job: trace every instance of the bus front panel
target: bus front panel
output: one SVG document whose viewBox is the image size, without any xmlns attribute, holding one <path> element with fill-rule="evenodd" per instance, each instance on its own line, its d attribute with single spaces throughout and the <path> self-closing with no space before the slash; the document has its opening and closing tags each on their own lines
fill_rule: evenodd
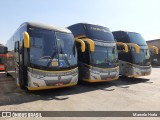
<svg viewBox="0 0 160 120">
<path fill-rule="evenodd" d="M 119 60 L 120 75 L 131 77 L 137 77 L 149 75 L 151 74 L 151 65 L 147 66 L 140 66 L 135 64 L 131 64 L 131 63 L 125 61 Z"/>
<path fill-rule="evenodd" d="M 70 69 L 72 70 L 60 71 L 46 71 L 30 68 L 28 68 L 28 89 L 31 90 L 39 90 L 44 89 L 59 88 L 63 87 L 72 86 L 76 85 L 78 81 L 78 68 Z"/>
<path fill-rule="evenodd" d="M 81 74 L 82 74 L 82 78 L 80 78 L 84 81 L 89 82 L 101 82 L 110 81 L 118 79 L 119 75 L 119 67 L 114 68 L 110 68 L 106 69 L 100 68 L 95 67 L 84 64 L 83 65 L 83 70 L 80 70 Z"/>
<path fill-rule="evenodd" d="M 87 48 L 85 53 L 80 53 L 80 50 L 79 53 L 79 78 L 82 80 L 89 82 L 99 82 L 110 81 L 118 79 L 119 73 L 118 60 L 118 56 L 116 48 L 116 44 L 114 43 L 109 43 L 97 41 L 94 41 L 95 45 L 95 50 L 94 52 L 90 52 Z M 87 47 L 88 49 L 88 44 Z"/>
<path fill-rule="evenodd" d="M 31 44 L 29 56 L 30 66 L 28 70 L 28 89 L 31 90 L 47 89 L 54 88 L 76 85 L 78 81 L 78 77 L 77 58 L 77 52 L 75 47 L 74 38 L 72 34 L 70 33 L 66 33 L 47 30 L 40 29 L 36 28 L 30 28 L 29 30 L 30 40 L 30 44 Z"/>
</svg>

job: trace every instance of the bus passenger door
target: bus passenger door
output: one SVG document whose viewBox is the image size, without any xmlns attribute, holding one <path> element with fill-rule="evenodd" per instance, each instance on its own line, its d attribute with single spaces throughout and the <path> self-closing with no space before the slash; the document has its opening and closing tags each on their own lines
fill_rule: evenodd
<svg viewBox="0 0 160 120">
<path fill-rule="evenodd" d="M 23 62 L 22 58 L 23 54 L 23 50 L 20 46 L 20 45 L 19 41 L 16 41 L 15 44 L 15 60 L 16 68 L 15 66 L 16 75 L 16 79 L 17 85 L 21 87 L 21 89 L 25 89 L 25 86 L 23 78 Z"/>
<path fill-rule="evenodd" d="M 18 86 L 20 86 L 19 82 L 21 81 L 19 81 L 20 77 L 20 52 L 19 45 L 19 41 L 16 41 L 15 44 L 14 53 L 15 51 L 15 66 L 16 78 L 16 82 Z"/>
</svg>

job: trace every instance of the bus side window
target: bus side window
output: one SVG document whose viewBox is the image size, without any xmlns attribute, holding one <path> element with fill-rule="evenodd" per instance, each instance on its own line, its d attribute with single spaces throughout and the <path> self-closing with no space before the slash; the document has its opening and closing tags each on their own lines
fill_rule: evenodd
<svg viewBox="0 0 160 120">
<path fill-rule="evenodd" d="M 15 46 L 14 50 L 15 52 L 19 52 L 19 41 L 17 41 L 15 42 Z"/>
</svg>

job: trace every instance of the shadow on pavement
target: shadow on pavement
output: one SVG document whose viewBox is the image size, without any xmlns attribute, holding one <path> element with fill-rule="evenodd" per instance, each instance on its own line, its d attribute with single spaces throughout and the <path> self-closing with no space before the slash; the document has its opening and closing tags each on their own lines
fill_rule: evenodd
<svg viewBox="0 0 160 120">
<path fill-rule="evenodd" d="M 152 64 L 152 68 L 160 68 L 160 66 L 153 66 Z"/>
<path fill-rule="evenodd" d="M 124 78 L 120 77 L 120 79 L 115 81 L 99 83 L 92 83 L 78 84 L 77 86 L 65 88 L 57 89 L 46 90 L 40 91 L 25 91 L 20 89 L 16 84 L 15 80 L 11 77 L 6 77 L 5 74 L 0 74 L 0 97 L 0 106 L 8 105 L 19 104 L 36 101 L 39 100 L 46 100 L 44 101 L 53 100 L 58 100 L 63 101 L 69 99 L 69 96 L 67 95 L 72 95 L 82 93 L 98 90 L 101 90 L 111 92 L 116 89 L 116 87 L 127 89 L 129 88 L 129 85 L 149 82 L 149 79 L 137 78 L 127 78 L 129 77 Z"/>
</svg>

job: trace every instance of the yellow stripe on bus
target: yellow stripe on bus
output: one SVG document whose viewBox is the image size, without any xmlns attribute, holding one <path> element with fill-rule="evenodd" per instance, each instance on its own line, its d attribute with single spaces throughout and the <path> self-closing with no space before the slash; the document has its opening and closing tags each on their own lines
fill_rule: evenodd
<svg viewBox="0 0 160 120">
<path fill-rule="evenodd" d="M 109 81 L 118 80 L 118 77 L 108 80 L 95 80 L 87 79 L 83 79 L 83 81 L 94 83 L 95 82 L 105 82 Z"/>
<path fill-rule="evenodd" d="M 136 77 L 134 78 L 140 77 L 147 76 L 151 74 L 152 73 L 148 73 L 148 75 L 146 72 L 145 74 L 139 75 L 130 75 L 127 77 Z"/>
<path fill-rule="evenodd" d="M 65 72 L 72 71 L 76 69 L 78 69 L 78 67 L 75 68 L 70 70 L 66 70 L 62 71 L 64 70 L 60 71 L 50 71 L 37 69 L 29 67 L 27 68 L 31 69 L 44 72 L 52 72 L 50 73 L 59 72 Z"/>
</svg>

